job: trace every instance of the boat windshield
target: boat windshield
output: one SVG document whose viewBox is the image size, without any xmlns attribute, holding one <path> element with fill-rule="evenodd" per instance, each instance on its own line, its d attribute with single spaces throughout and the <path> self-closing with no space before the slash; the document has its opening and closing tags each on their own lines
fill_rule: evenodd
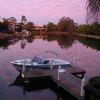
<svg viewBox="0 0 100 100">
<path fill-rule="evenodd" d="M 36 56 L 32 59 L 32 62 L 38 62 L 36 63 L 40 64 L 44 62 L 46 60 L 40 57 Z"/>
</svg>

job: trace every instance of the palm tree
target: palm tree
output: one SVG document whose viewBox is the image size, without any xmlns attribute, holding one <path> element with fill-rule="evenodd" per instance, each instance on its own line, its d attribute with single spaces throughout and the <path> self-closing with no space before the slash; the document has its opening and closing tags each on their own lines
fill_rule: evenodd
<svg viewBox="0 0 100 100">
<path fill-rule="evenodd" d="M 87 0 L 87 21 L 86 19 L 87 23 L 91 23 L 98 22 L 100 19 L 99 20 L 100 14 L 100 0 Z"/>
</svg>

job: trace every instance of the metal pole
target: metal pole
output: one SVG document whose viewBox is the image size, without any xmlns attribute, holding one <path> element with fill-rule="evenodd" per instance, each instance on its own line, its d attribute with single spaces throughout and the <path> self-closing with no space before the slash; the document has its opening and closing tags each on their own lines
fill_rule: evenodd
<svg viewBox="0 0 100 100">
<path fill-rule="evenodd" d="M 58 78 L 56 79 L 60 80 L 59 77 L 59 67 L 58 69 Z"/>
<path fill-rule="evenodd" d="M 21 73 L 22 78 L 24 78 L 24 74 L 22 70 L 22 75 Z"/>
<path fill-rule="evenodd" d="M 51 60 L 50 69 L 53 69 L 53 59 Z"/>
<path fill-rule="evenodd" d="M 25 70 L 25 59 L 23 62 L 23 73 Z"/>
<path fill-rule="evenodd" d="M 84 89 L 85 83 L 85 79 L 84 77 L 81 81 L 81 88 L 80 95 L 83 96 L 84 96 L 85 92 Z"/>
<path fill-rule="evenodd" d="M 25 67 L 25 59 L 23 62 L 22 73 L 21 77 L 22 76 L 24 79 L 24 75 Z"/>
<path fill-rule="evenodd" d="M 58 72 L 57 79 L 60 80 L 60 72 L 59 72 L 61 68 L 61 66 L 58 66 Z"/>
<path fill-rule="evenodd" d="M 74 60 L 73 63 L 74 61 L 73 65 L 76 66 L 76 57 L 74 55 Z"/>
</svg>

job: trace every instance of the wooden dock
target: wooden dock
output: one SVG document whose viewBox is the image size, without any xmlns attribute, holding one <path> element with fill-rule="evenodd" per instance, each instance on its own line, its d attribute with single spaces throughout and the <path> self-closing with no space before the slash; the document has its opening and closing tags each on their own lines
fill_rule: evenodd
<svg viewBox="0 0 100 100">
<path fill-rule="evenodd" d="M 53 78 L 54 82 L 56 82 L 58 85 L 59 86 L 63 88 L 63 89 L 71 94 L 77 98 L 77 100 L 83 100 L 83 98 L 84 97 L 80 96 L 81 88 L 81 79 L 84 77 L 85 71 L 75 67 L 66 67 L 68 68 L 63 68 L 64 72 L 59 72 L 58 74 L 58 68 L 52 69 L 40 69 L 36 68 L 24 71 L 23 73 L 25 78 L 32 77 L 32 78 L 35 77 L 50 76 Z"/>
</svg>

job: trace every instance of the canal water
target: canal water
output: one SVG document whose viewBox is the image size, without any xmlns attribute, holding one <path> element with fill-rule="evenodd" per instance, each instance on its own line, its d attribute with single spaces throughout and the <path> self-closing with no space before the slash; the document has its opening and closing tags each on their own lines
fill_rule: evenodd
<svg viewBox="0 0 100 100">
<path fill-rule="evenodd" d="M 41 56 L 44 52 L 48 50 L 53 51 L 57 53 L 57 58 L 59 58 L 70 61 L 73 65 L 74 67 L 78 67 L 85 70 L 86 72 L 86 76 L 85 74 L 86 79 L 88 79 L 94 76 L 99 76 L 100 74 L 100 40 L 93 39 L 87 38 L 77 37 L 69 35 L 70 36 L 37 36 L 25 38 L 16 38 L 0 40 L 0 100 L 42 100 L 64 100 L 64 99 L 60 97 L 58 99 L 58 94 L 53 91 L 50 87 L 48 87 L 41 89 L 37 89 L 36 91 L 32 90 L 31 91 L 26 91 L 26 93 L 23 93 L 23 86 L 18 83 L 12 86 L 11 84 L 13 84 L 18 78 L 20 74 L 14 67 L 14 66 L 9 63 L 10 62 L 17 59 L 28 58 L 32 58 L 37 55 L 37 56 Z M 48 54 L 47 56 L 44 57 L 48 57 Z"/>
</svg>

